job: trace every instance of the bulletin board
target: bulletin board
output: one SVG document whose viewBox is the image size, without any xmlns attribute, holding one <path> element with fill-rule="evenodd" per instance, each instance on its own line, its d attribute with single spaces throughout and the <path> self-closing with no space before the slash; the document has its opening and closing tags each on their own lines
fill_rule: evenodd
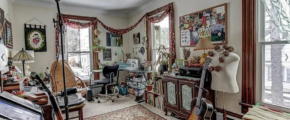
<svg viewBox="0 0 290 120">
<path fill-rule="evenodd" d="M 180 17 L 180 46 L 183 47 L 195 47 L 199 40 L 204 38 L 205 39 L 211 40 L 211 42 L 215 45 L 227 44 L 227 3 L 220 5 L 206 9 L 200 11 L 185 15 Z"/>
</svg>

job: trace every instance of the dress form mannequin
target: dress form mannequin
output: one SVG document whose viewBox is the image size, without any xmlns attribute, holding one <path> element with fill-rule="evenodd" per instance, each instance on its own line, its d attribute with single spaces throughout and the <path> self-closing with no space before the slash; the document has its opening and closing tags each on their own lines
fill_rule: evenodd
<svg viewBox="0 0 290 120">
<path fill-rule="evenodd" d="M 213 51 L 214 55 L 212 58 L 211 66 L 215 66 L 217 65 L 221 66 L 222 69 L 218 72 L 216 71 L 212 71 L 212 78 L 211 89 L 215 90 L 215 97 L 216 95 L 215 101 L 217 104 L 217 93 L 218 91 L 222 92 L 223 114 L 223 119 L 226 120 L 227 120 L 227 117 L 225 107 L 225 103 L 224 92 L 231 93 L 235 93 L 239 92 L 239 89 L 236 80 L 236 76 L 240 59 L 240 58 L 237 54 L 230 52 L 228 56 L 226 58 L 223 54 L 223 51 L 225 50 L 219 50 L 217 51 Z M 219 59 L 220 57 L 224 57 L 224 63 L 220 63 Z"/>
<path fill-rule="evenodd" d="M 230 52 L 229 56 L 225 57 L 225 62 L 220 64 L 219 59 L 219 57 L 225 56 L 223 55 L 223 51 L 218 52 L 216 51 L 212 51 L 214 52 L 214 56 L 212 58 L 211 66 L 217 66 L 217 65 L 221 66 L 222 70 L 218 72 L 216 71 L 212 71 L 212 78 L 211 89 L 222 92 L 231 93 L 235 93 L 239 92 L 239 89 L 236 80 L 236 76 L 240 59 L 240 57 L 235 53 Z"/>
</svg>

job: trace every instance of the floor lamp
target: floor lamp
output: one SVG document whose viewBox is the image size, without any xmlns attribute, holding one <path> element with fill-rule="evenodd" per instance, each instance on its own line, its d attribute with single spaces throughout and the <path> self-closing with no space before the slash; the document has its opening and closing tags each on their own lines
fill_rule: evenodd
<svg viewBox="0 0 290 120">
<path fill-rule="evenodd" d="M 60 45 L 61 49 L 62 62 L 62 66 L 63 78 L 64 92 L 65 94 L 64 95 L 65 111 L 66 119 L 69 119 L 68 108 L 68 99 L 67 94 L 66 83 L 65 72 L 64 63 L 65 65 L 64 60 L 64 53 L 63 48 L 64 50 L 63 43 L 63 25 L 62 18 L 60 10 L 59 3 L 60 0 L 55 0 L 57 7 L 59 20 L 57 22 L 54 18 L 53 21 L 55 24 L 56 22 L 59 27 L 60 36 L 61 42 L 61 47 Z"/>
</svg>

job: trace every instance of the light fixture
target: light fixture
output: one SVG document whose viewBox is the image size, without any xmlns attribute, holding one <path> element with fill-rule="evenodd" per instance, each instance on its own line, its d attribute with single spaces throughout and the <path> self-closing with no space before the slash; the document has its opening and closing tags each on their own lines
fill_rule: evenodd
<svg viewBox="0 0 290 120">
<path fill-rule="evenodd" d="M 18 53 L 16 53 L 12 59 L 13 62 L 21 62 L 23 66 L 23 75 L 26 76 L 25 73 L 25 68 L 24 66 L 25 62 L 30 63 L 34 62 L 34 51 L 25 51 L 22 47 L 22 51 L 21 49 Z M 33 56 L 31 55 L 32 53 L 33 55 Z"/>
<path fill-rule="evenodd" d="M 214 49 L 214 45 L 211 43 L 210 38 L 211 37 L 200 37 L 199 41 L 195 48 L 194 47 L 194 51 L 203 50 L 204 50 L 204 51 L 204 52 L 201 56 L 200 64 L 204 64 L 205 62 L 206 56 L 207 58 L 207 52 L 206 54 L 205 50 L 207 50 Z"/>
</svg>

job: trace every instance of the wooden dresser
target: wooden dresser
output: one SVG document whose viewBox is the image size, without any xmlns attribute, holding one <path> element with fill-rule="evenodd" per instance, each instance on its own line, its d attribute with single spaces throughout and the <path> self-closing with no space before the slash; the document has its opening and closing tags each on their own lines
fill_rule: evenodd
<svg viewBox="0 0 290 120">
<path fill-rule="evenodd" d="M 164 106 L 165 114 L 166 116 L 168 111 L 169 111 L 184 119 L 185 117 L 186 119 L 189 114 L 191 109 L 191 102 L 194 97 L 197 97 L 198 92 L 198 88 L 195 88 L 195 85 L 199 86 L 199 84 L 200 78 L 187 77 L 183 76 L 165 75 L 163 78 L 164 98 Z M 214 91 L 210 89 L 211 77 L 209 77 L 209 78 L 205 83 L 205 87 L 208 91 L 209 89 L 209 94 L 208 98 L 214 105 Z M 206 92 L 204 92 L 203 97 L 207 96 L 206 95 Z"/>
</svg>

